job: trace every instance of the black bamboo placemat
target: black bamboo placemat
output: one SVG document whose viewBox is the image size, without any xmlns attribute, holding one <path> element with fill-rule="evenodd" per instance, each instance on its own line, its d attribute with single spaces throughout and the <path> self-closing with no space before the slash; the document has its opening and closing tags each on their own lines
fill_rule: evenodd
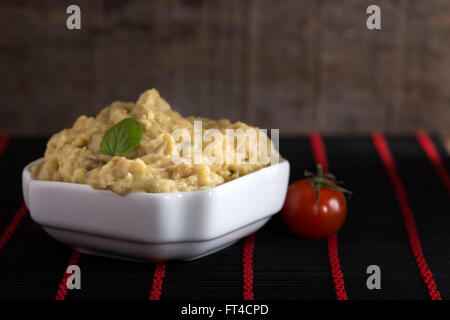
<svg viewBox="0 0 450 320">
<path fill-rule="evenodd" d="M 246 270 L 243 265 L 244 240 L 216 254 L 191 262 L 169 262 L 158 265 L 137 263 L 85 255 L 81 255 L 78 263 L 81 269 L 81 290 L 69 290 L 64 299 L 147 299 L 152 295 L 163 299 L 243 299 L 244 274 L 252 272 L 253 280 L 246 280 L 255 299 L 337 299 L 330 264 L 327 240 L 311 240 L 299 238 L 288 232 L 278 214 L 255 235 L 253 252 Z M 347 220 L 337 236 L 337 251 L 347 299 L 430 299 L 429 289 L 421 275 L 410 245 L 402 214 L 389 176 L 371 137 L 363 138 L 324 138 L 329 168 L 354 194 L 350 200 Z M 50 238 L 26 213 L 21 220 L 20 209 L 23 204 L 21 185 L 21 170 L 29 162 L 41 156 L 45 150 L 46 138 L 10 138 L 0 157 L 0 183 L 1 201 L 0 226 L 0 299 L 55 299 L 59 286 L 74 250 Z M 450 299 L 450 197 L 442 176 L 419 143 L 416 137 L 404 137 L 387 139 L 414 216 L 424 257 L 442 299 Z M 281 154 L 291 163 L 291 181 L 301 178 L 305 169 L 314 169 L 316 159 L 309 138 L 280 139 Z M 381 269 L 381 290 L 369 290 L 366 285 L 367 276 L 366 269 L 369 265 L 378 265 Z M 444 167 L 448 172 L 450 161 L 440 141 L 434 138 L 429 141 L 437 150 Z"/>
</svg>

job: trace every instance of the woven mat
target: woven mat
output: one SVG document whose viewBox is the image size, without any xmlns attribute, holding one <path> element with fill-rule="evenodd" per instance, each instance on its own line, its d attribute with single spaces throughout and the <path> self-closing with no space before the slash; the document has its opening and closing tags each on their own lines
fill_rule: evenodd
<svg viewBox="0 0 450 320">
<path fill-rule="evenodd" d="M 399 176 L 416 224 L 419 243 L 425 260 L 418 265 L 409 240 L 402 210 L 389 171 L 380 156 L 380 149 L 375 148 L 374 137 L 360 138 L 323 138 L 329 168 L 354 194 L 350 201 L 347 221 L 337 235 L 337 249 L 344 293 L 350 299 L 430 299 L 432 292 L 445 299 L 450 298 L 450 199 L 444 176 L 450 167 L 450 160 L 440 140 L 416 137 L 387 138 L 387 145 L 397 165 L 393 169 Z M 255 234 L 254 248 L 245 246 L 251 253 L 245 269 L 243 265 L 244 240 L 216 254 L 191 262 L 169 262 L 159 265 L 129 262 L 82 254 L 76 261 L 81 269 L 82 289 L 63 292 L 64 299 L 147 299 L 151 296 L 162 299 L 241 299 L 249 293 L 256 299 L 337 299 L 336 276 L 330 266 L 328 241 L 302 239 L 289 233 L 278 215 Z M 20 210 L 23 203 L 21 188 L 21 170 L 28 162 L 42 156 L 47 140 L 42 138 L 10 138 L 0 157 L 0 186 L 1 196 L 0 231 L 0 299 L 55 299 L 69 261 L 73 255 L 73 250 L 49 237 L 30 217 L 26 210 Z M 301 178 L 305 169 L 314 170 L 317 154 L 309 137 L 280 139 L 281 154 L 291 162 L 291 181 Z M 366 270 L 369 265 L 378 265 L 381 269 L 381 290 L 369 290 L 366 285 L 367 276 Z"/>
</svg>

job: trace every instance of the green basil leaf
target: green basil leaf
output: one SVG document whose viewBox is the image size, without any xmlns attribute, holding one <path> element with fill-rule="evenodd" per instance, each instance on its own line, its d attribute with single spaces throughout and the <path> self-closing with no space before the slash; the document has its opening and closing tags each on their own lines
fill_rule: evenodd
<svg viewBox="0 0 450 320">
<path fill-rule="evenodd" d="M 128 118 L 119 122 L 106 132 L 101 143 L 100 147 L 101 153 L 112 156 L 117 156 L 124 155 L 138 147 L 143 135 L 143 130 L 139 122 L 132 118 Z"/>
</svg>

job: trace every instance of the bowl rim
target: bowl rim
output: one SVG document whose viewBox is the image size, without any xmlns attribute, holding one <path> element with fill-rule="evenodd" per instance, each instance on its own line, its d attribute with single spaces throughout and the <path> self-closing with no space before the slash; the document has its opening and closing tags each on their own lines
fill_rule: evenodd
<svg viewBox="0 0 450 320">
<path fill-rule="evenodd" d="M 97 189 L 88 184 L 74 183 L 70 182 L 46 180 L 40 180 L 32 178 L 31 175 L 30 168 L 35 164 L 44 161 L 45 157 L 41 157 L 27 164 L 23 170 L 23 180 L 28 180 L 28 184 L 32 183 L 45 183 L 60 184 L 66 186 L 72 186 L 78 188 L 90 189 L 92 191 L 99 192 L 105 192 L 127 198 L 135 196 L 160 197 L 169 197 L 194 194 L 199 195 L 203 193 L 208 194 L 216 190 L 220 191 L 224 188 L 229 188 L 232 184 L 241 183 L 246 180 L 250 179 L 255 175 L 270 171 L 277 170 L 282 166 L 286 166 L 290 167 L 289 161 L 287 159 L 280 157 L 280 161 L 263 168 L 262 168 L 233 180 L 225 182 L 219 185 L 200 190 L 168 192 L 162 193 L 153 193 L 141 191 L 137 192 L 131 192 L 125 195 L 121 195 L 109 189 Z"/>
</svg>

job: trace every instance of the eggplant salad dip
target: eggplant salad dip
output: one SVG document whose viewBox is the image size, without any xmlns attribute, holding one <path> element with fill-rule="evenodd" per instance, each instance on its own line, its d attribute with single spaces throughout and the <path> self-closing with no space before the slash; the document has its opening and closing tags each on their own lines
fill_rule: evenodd
<svg viewBox="0 0 450 320">
<path fill-rule="evenodd" d="M 225 146 L 225 137 L 221 145 L 224 161 L 211 161 L 212 157 L 200 156 L 194 161 L 173 161 L 173 156 L 181 154 L 176 145 L 181 141 L 173 133 L 182 128 L 194 138 L 194 125 L 201 120 L 201 149 L 202 153 L 215 138 L 205 139 L 204 132 L 212 128 L 225 135 L 229 129 L 246 131 L 252 129 L 261 134 L 259 129 L 238 121 L 233 123 L 226 119 L 216 120 L 194 117 L 185 118 L 171 108 L 154 88 L 142 93 L 136 103 L 128 102 L 115 102 L 100 111 L 96 117 L 80 116 L 75 122 L 72 128 L 63 130 L 52 136 L 47 145 L 44 160 L 31 167 L 31 176 L 35 179 L 87 184 L 97 189 L 107 189 L 122 195 L 132 192 L 141 192 L 158 193 L 195 191 L 217 186 L 270 165 L 270 161 L 264 160 L 254 151 L 265 145 L 269 159 L 276 152 L 269 138 L 264 133 L 256 139 L 246 139 L 245 143 L 233 142 L 231 148 Z M 229 152 L 240 152 L 241 158 L 239 162 L 236 157 L 225 158 Z M 123 145 L 126 152 L 118 155 L 114 148 L 118 145 Z M 133 144 L 132 149 L 126 147 Z"/>
</svg>

